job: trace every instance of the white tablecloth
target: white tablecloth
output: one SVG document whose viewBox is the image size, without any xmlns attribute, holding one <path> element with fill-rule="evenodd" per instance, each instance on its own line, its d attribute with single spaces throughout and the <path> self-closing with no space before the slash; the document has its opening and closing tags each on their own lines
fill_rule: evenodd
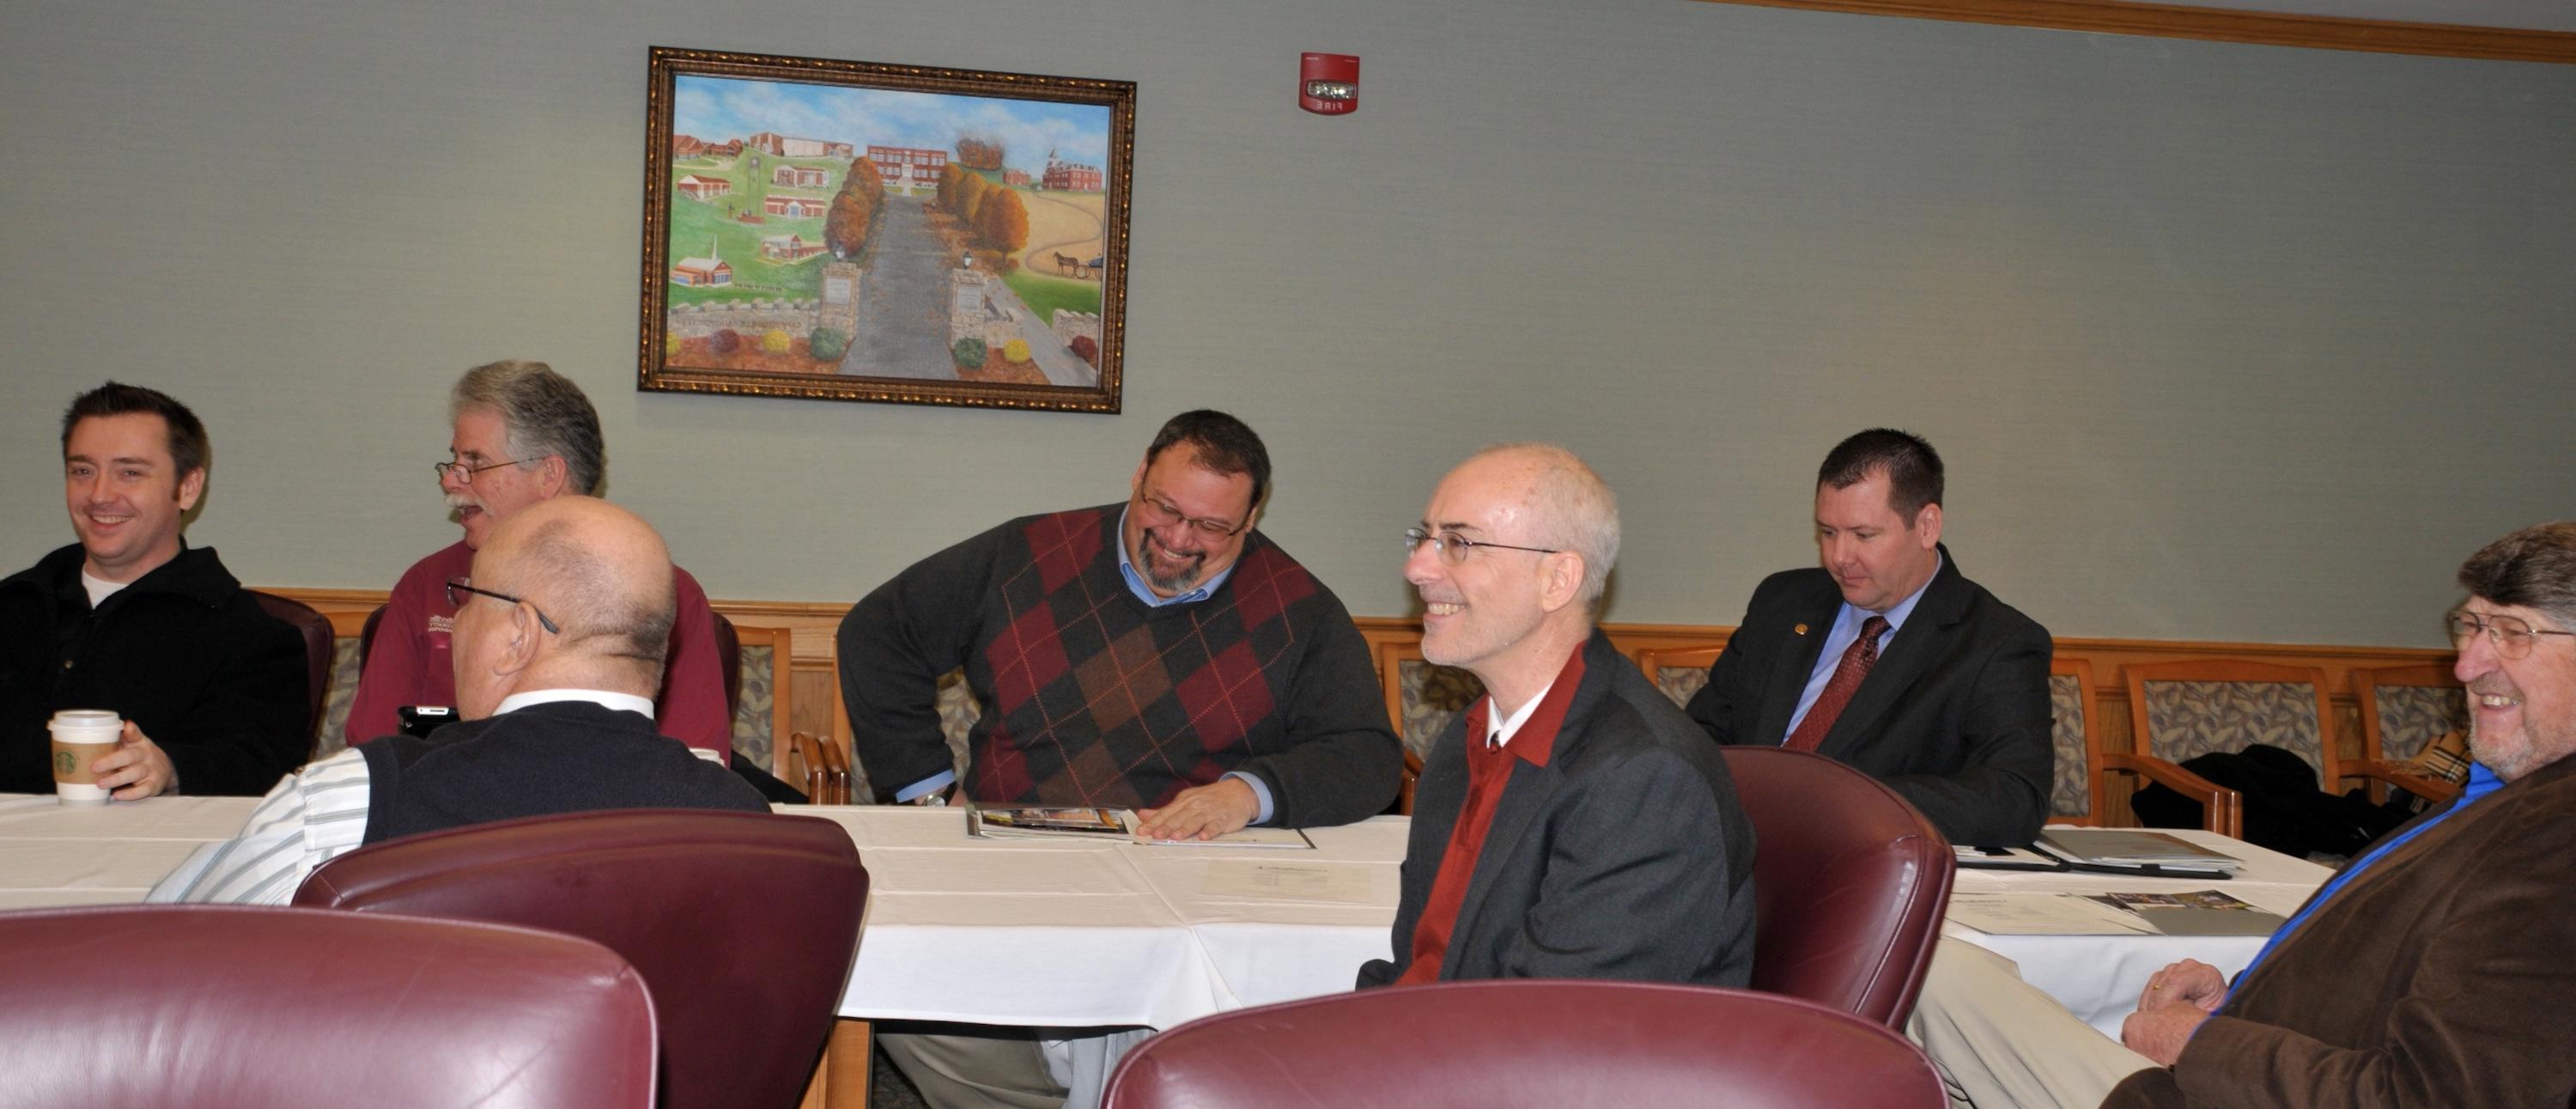
<svg viewBox="0 0 2576 1109">
<path fill-rule="evenodd" d="M 2024 980 L 2055 998 L 2081 1019 L 2115 1039 L 2150 975 L 2178 959 L 2191 958 L 2216 966 L 2230 979 L 2254 958 L 2265 936 L 2175 937 L 2156 935 L 2094 936 L 1989 935 L 1953 922 L 1944 924 L 1943 942 L 1971 942 L 2016 961 Z M 2326 868 L 2211 832 L 2189 830 L 2171 833 L 2246 861 L 2246 866 L 2230 879 L 2137 878 L 2111 874 L 1997 871 L 1962 868 L 1956 873 L 1955 892 L 2172 892 L 2213 888 L 2285 918 L 2333 873 Z"/>
<path fill-rule="evenodd" d="M 959 810 L 865 806 L 788 809 L 829 819 L 847 828 L 872 876 L 866 923 L 840 1011 L 848 1016 L 1062 1027 L 1136 1025 L 1163 1028 L 1218 1011 L 1348 990 L 1362 961 L 1386 957 L 1408 822 L 1398 817 L 1309 832 L 1319 850 L 1297 851 L 970 839 Z M 0 909 L 135 902 L 198 847 L 238 831 L 255 799 L 164 797 L 94 809 L 64 809 L 50 796 L 0 796 Z M 1951 922 L 1943 941 L 1977 943 L 2016 961 L 2024 978 L 2114 1037 L 2149 975 L 2181 957 L 2200 959 L 2233 976 L 2260 949 L 2261 937 L 1989 936 Z M 1954 887 L 1961 891 L 2168 891 L 2215 888 L 2285 917 L 2331 873 L 2318 866 L 2207 832 L 2176 833 L 2248 861 L 2238 877 L 2222 880 L 1960 870 Z M 1211 869 L 1266 864 L 1329 867 L 1360 893 L 1353 900 L 1230 899 L 1205 890 Z"/>
<path fill-rule="evenodd" d="M 91 808 L 67 808 L 50 795 L 0 795 L 0 910 L 43 907 L 140 902 L 151 886 L 204 844 L 229 838 L 241 828 L 257 798 L 158 797 Z"/>
<path fill-rule="evenodd" d="M 1143 1025 L 1164 1028 L 1221 1010 L 1349 990 L 1361 962 L 1386 957 L 1408 822 L 1396 817 L 1308 832 L 1318 850 L 1146 846 L 1112 843 L 971 839 L 959 810 L 859 806 L 796 808 L 847 827 L 872 878 L 867 917 L 842 1012 L 851 1016 L 1045 1026 Z M 1358 894 L 1349 901 L 1230 898 L 1205 890 L 1210 872 L 1267 864 L 1328 868 Z"/>
<path fill-rule="evenodd" d="M 872 876 L 857 962 L 841 1005 L 844 1015 L 1041 1026 L 1172 1025 L 1220 1010 L 1348 990 L 1362 961 L 1386 956 L 1408 823 L 1397 817 L 1311 832 L 1317 851 L 970 839 L 961 809 L 797 806 L 784 811 L 827 818 L 847 828 Z M 83 809 L 61 807 L 52 796 L 0 795 L 0 909 L 139 902 L 156 882 L 204 844 L 228 838 L 240 829 L 257 799 L 169 797 Z M 1353 901 L 1227 899 L 1203 890 L 1210 869 L 1261 865 L 1322 866 L 1338 872 L 1362 893 Z"/>
</svg>

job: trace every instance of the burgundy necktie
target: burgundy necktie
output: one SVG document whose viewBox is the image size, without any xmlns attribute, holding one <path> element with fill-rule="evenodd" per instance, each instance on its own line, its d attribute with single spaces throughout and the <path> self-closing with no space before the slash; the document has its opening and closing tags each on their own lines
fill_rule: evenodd
<svg viewBox="0 0 2576 1109">
<path fill-rule="evenodd" d="M 1876 660 L 1878 637 L 1890 626 L 1883 617 L 1873 615 L 1864 620 L 1858 637 L 1847 649 L 1820 695 L 1783 746 L 1793 750 L 1812 751 L 1816 749 L 1864 680 Z"/>
</svg>

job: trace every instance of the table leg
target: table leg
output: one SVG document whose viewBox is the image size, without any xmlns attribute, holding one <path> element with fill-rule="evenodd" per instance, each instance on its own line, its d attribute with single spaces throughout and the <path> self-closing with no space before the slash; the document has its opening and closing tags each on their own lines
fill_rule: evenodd
<svg viewBox="0 0 2576 1109">
<path fill-rule="evenodd" d="M 863 1020 L 837 1019 L 798 1109 L 867 1109 L 872 1075 L 872 1040 L 870 1023 Z"/>
</svg>

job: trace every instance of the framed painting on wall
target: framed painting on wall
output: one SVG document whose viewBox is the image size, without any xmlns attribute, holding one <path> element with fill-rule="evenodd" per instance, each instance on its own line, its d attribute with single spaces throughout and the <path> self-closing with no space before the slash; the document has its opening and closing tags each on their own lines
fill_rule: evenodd
<svg viewBox="0 0 2576 1109">
<path fill-rule="evenodd" d="M 650 54 L 639 384 L 647 390 L 1116 413 L 1120 406 L 1135 90 L 1130 82 L 652 47 Z"/>
</svg>

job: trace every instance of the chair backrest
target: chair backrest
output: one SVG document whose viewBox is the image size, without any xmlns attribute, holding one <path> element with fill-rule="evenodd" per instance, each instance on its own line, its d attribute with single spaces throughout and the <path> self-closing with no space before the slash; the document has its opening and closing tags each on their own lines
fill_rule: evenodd
<svg viewBox="0 0 2576 1109">
<path fill-rule="evenodd" d="M 599 944 L 568 935 L 481 923 L 248 906 L 157 905 L 34 910 L 0 915 L 0 1086 L 0 1104 L 36 1106 L 187 1106 L 197 1109 L 365 1106 L 401 1109 L 479 1106 L 647 1109 L 654 1099 L 655 1013 L 642 979 L 625 960 Z"/>
<path fill-rule="evenodd" d="M 1684 705 L 1706 685 L 1711 667 L 1723 650 L 1723 644 L 1677 647 L 1652 647 L 1639 649 L 1634 656 L 1647 678 L 1678 705 Z"/>
<path fill-rule="evenodd" d="M 742 679 L 740 664 L 741 647 L 739 633 L 730 620 L 720 612 L 711 612 L 720 673 L 724 690 L 728 721 L 732 720 L 737 712 Z"/>
<path fill-rule="evenodd" d="M 251 595 L 269 616 L 295 629 L 303 640 L 308 664 L 308 683 L 311 709 L 310 721 L 317 734 L 324 715 L 332 666 L 335 634 L 329 619 L 313 608 L 293 599 L 252 589 Z"/>
<path fill-rule="evenodd" d="M 2105 793 L 2103 748 L 2100 733 L 2100 712 L 2094 671 L 2087 659 L 2060 656 L 2052 659 L 2049 685 L 2052 710 L 2052 740 L 2055 770 L 2050 800 L 2051 821 L 2081 825 L 2095 825 L 2103 822 L 2102 806 Z"/>
<path fill-rule="evenodd" d="M 2238 751 L 2255 742 L 2294 752 L 2319 771 L 2321 783 L 2332 785 L 2340 781 L 2339 759 L 2331 732 L 2333 712 L 2324 669 L 2238 660 L 2187 660 L 2124 665 L 2123 672 L 2131 707 L 2133 742 L 2142 753 L 2177 764 L 2202 754 Z"/>
<path fill-rule="evenodd" d="M 868 879 L 845 829 L 812 817 L 691 810 L 622 810 L 528 818 L 413 836 L 370 846 L 325 863 L 297 890 L 295 904 L 495 921 L 572 933 L 598 941 L 626 957 L 644 976 L 661 1015 L 665 1109 L 708 1109 L 719 1106 L 784 1107 L 796 1104 L 826 1040 L 852 963 Z"/>
<path fill-rule="evenodd" d="M 362 670 L 367 659 L 371 653 L 373 641 L 385 616 L 388 606 L 380 603 L 369 614 L 363 623 L 359 637 L 358 648 L 359 663 Z"/>
<path fill-rule="evenodd" d="M 2435 738 L 2468 726 L 2465 690 L 2449 665 L 2424 664 L 2409 666 L 2353 669 L 2350 675 L 2359 712 L 2363 738 L 2361 758 L 2411 759 Z"/>
<path fill-rule="evenodd" d="M 1955 863 L 1952 848 L 1928 819 L 1891 789 L 1861 771 L 1813 753 L 1766 747 L 1728 746 L 1721 750 L 1756 835 L 1755 878 L 1757 916 L 1752 988 L 1818 1002 L 1891 1027 L 1901 1027 L 1919 991 L 1951 888 Z"/>
<path fill-rule="evenodd" d="M 719 663 L 723 676 L 734 753 L 785 780 L 792 776 L 787 763 L 792 729 L 792 684 L 793 631 L 785 627 L 736 626 L 720 612 L 714 615 Z"/>
<path fill-rule="evenodd" d="M 1613 981 L 1501 980 L 1446 983 L 1345 993 L 1224 1013 L 1183 1024 L 1148 1040 L 1121 1060 L 1106 1086 L 1107 1109 L 1173 1109 L 1221 1106 L 1475 1105 L 1723 1105 L 1736 1109 L 1868 1106 L 1872 1109 L 1935 1109 L 1947 1103 L 1936 1071 L 1918 1048 L 1886 1027 L 1813 1002 L 1743 990 Z"/>
<path fill-rule="evenodd" d="M 1433 664 L 1423 657 L 1418 640 L 1380 642 L 1375 653 L 1389 718 L 1406 751 L 1418 758 L 1427 757 L 1433 742 L 1457 715 L 1469 709 L 1485 691 L 1480 681 L 1466 670 Z"/>
</svg>

